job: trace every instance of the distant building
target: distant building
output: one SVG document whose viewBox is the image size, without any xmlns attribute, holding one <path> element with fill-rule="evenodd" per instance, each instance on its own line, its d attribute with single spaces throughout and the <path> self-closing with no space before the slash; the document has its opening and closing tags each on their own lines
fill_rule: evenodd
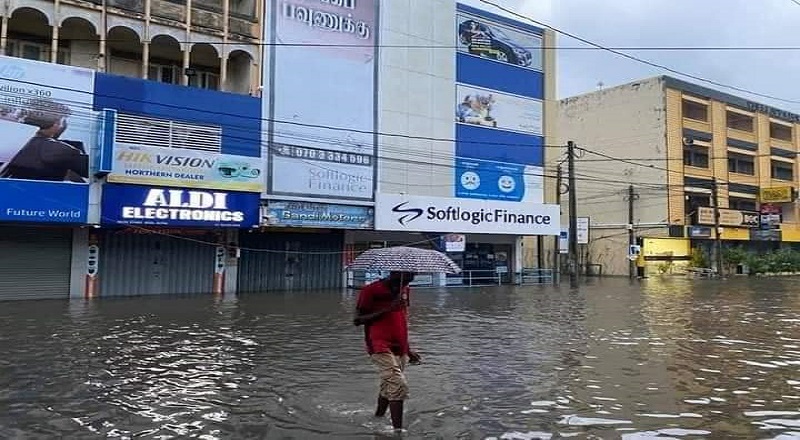
<svg viewBox="0 0 800 440">
<path fill-rule="evenodd" d="M 590 217 L 591 229 L 588 257 L 590 263 L 602 264 L 605 274 L 623 275 L 628 273 L 628 184 L 634 185 L 634 231 L 648 271 L 665 270 L 671 264 L 686 264 L 692 249 L 700 250 L 708 259 L 713 253 L 713 242 L 718 232 L 723 246 L 743 245 L 751 249 L 766 249 L 800 241 L 800 216 L 795 202 L 798 184 L 797 157 L 800 145 L 797 133 L 799 115 L 670 77 L 660 76 L 565 99 L 560 104 L 558 131 L 565 140 L 575 141 L 578 146 L 615 158 L 629 159 L 621 162 L 588 152 L 577 161 L 578 216 Z M 720 231 L 715 231 L 713 190 L 716 186 L 720 211 Z"/>
</svg>

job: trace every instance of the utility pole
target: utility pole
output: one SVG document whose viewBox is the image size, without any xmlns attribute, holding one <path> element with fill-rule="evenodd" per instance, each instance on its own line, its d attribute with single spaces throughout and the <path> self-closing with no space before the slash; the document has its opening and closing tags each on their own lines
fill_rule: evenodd
<svg viewBox="0 0 800 440">
<path fill-rule="evenodd" d="M 720 279 L 723 275 L 723 267 L 722 248 L 719 205 L 718 186 L 717 178 L 716 180 L 715 176 L 712 180 L 712 201 L 714 213 L 715 237 L 714 250 L 715 258 L 714 258 L 718 276 Z"/>
<path fill-rule="evenodd" d="M 560 235 L 555 236 L 553 271 L 554 283 L 559 283 L 560 279 Z M 561 201 L 562 171 L 562 165 L 558 163 L 556 178 L 556 198 L 555 202 L 559 207 L 560 210 Z"/>
<path fill-rule="evenodd" d="M 575 165 L 575 142 L 569 141 L 567 146 L 568 162 L 569 217 L 569 241 L 570 279 L 571 287 L 577 287 L 578 281 L 578 267 L 577 222 L 577 209 Z"/>
<path fill-rule="evenodd" d="M 635 243 L 635 237 L 634 224 L 635 220 L 634 211 L 634 201 L 639 197 L 635 193 L 633 185 L 629 185 L 627 198 L 628 202 L 628 220 L 629 250 Z M 636 276 L 636 265 L 635 260 L 629 260 L 629 278 L 634 279 Z"/>
</svg>

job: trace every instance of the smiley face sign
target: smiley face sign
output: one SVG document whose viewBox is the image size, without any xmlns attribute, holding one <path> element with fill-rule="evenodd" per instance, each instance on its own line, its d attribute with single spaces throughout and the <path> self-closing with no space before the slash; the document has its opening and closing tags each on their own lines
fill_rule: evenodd
<svg viewBox="0 0 800 440">
<path fill-rule="evenodd" d="M 516 182 L 514 178 L 508 175 L 502 175 L 498 180 L 498 188 L 501 192 L 505 193 L 509 193 L 514 191 L 516 187 Z"/>
<path fill-rule="evenodd" d="M 470 171 L 465 171 L 461 176 L 461 186 L 468 190 L 473 190 L 477 189 L 480 185 L 480 178 L 476 172 Z"/>
</svg>

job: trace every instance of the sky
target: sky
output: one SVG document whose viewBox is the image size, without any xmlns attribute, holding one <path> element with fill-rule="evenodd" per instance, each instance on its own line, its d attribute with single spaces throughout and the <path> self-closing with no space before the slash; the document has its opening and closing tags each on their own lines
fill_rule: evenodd
<svg viewBox="0 0 800 440">
<path fill-rule="evenodd" d="M 609 87 L 652 76 L 666 74 L 776 107 L 800 113 L 800 89 L 795 78 L 800 79 L 800 33 L 795 30 L 800 18 L 800 4 L 790 0 L 485 0 L 498 4 L 541 22 L 607 47 L 753 47 L 770 48 L 795 46 L 797 50 L 623 50 L 628 53 L 678 71 L 750 91 L 782 98 L 789 102 L 760 97 L 702 82 L 642 64 L 602 50 L 575 50 L 589 46 L 562 35 L 558 35 L 557 78 L 559 99 L 597 90 L 600 82 Z M 509 15 L 480 0 L 459 0 L 466 4 L 503 15 Z"/>
</svg>

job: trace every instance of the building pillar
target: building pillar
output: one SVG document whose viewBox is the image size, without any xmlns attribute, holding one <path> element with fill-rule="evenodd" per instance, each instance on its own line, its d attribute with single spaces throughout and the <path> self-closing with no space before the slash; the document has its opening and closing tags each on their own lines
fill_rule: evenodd
<svg viewBox="0 0 800 440">
<path fill-rule="evenodd" d="M 148 79 L 149 75 L 149 67 L 150 47 L 150 43 L 149 39 L 142 43 L 143 50 L 142 51 L 142 79 Z"/>
<path fill-rule="evenodd" d="M 60 26 L 54 25 L 51 32 L 51 50 L 50 63 L 57 63 L 58 59 L 59 37 L 59 32 Z"/>
<path fill-rule="evenodd" d="M 183 71 L 181 77 L 181 84 L 185 86 L 189 85 L 189 78 L 186 74 L 187 69 L 190 67 L 192 43 L 191 45 L 191 33 L 192 11 L 192 0 L 186 0 L 186 20 L 185 24 L 186 30 L 185 36 L 186 34 L 185 42 L 183 45 Z"/>
<path fill-rule="evenodd" d="M 107 8 L 104 0 L 101 13 L 101 25 L 98 54 L 98 64 L 97 69 L 101 72 L 107 72 L 108 62 L 106 55 L 107 47 L 108 25 L 108 15 Z"/>
<path fill-rule="evenodd" d="M 228 48 L 229 21 L 230 19 L 230 0 L 223 0 L 223 52 L 221 56 L 220 73 L 220 91 L 228 91 L 229 89 L 227 82 L 228 78 L 228 74 L 227 69 L 229 58 L 231 52 Z"/>
<path fill-rule="evenodd" d="M 94 228 L 88 227 L 81 227 L 73 230 L 72 249 L 72 258 L 70 280 L 70 290 L 69 295 L 70 299 L 88 299 L 99 296 L 98 285 L 99 265 L 99 252 L 97 232 Z"/>
<path fill-rule="evenodd" d="M 0 30 L 0 54 L 5 55 L 7 48 L 7 43 L 8 37 L 7 39 L 9 20 L 9 18 L 5 13 L 2 17 L 2 27 Z"/>
<path fill-rule="evenodd" d="M 220 59 L 220 91 L 228 91 L 227 82 L 227 75 L 228 57 L 229 51 L 224 50 L 222 55 Z"/>
</svg>

